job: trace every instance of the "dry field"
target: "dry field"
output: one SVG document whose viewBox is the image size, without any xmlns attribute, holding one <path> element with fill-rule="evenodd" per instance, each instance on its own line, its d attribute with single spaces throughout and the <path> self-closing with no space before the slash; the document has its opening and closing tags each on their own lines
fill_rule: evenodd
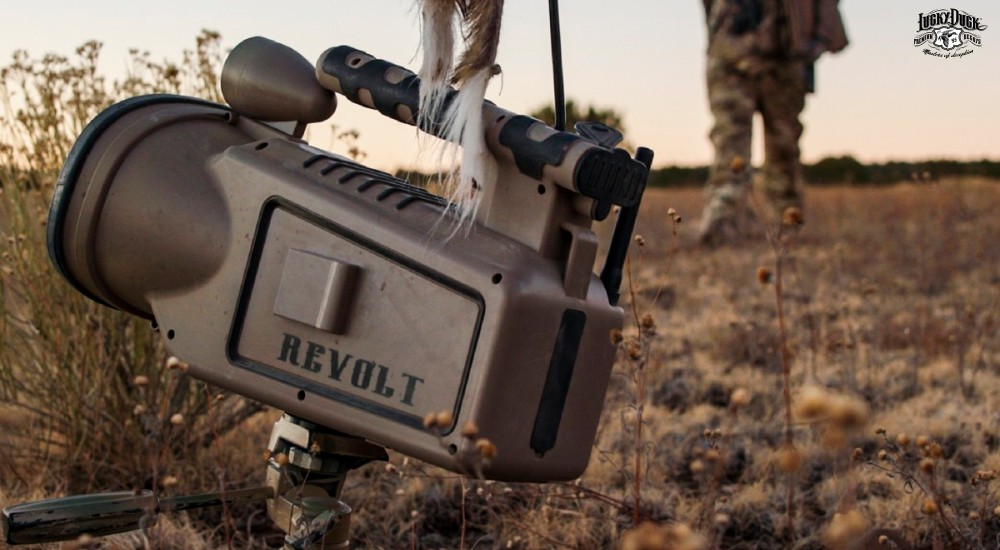
<svg viewBox="0 0 1000 550">
<path fill-rule="evenodd" d="M 765 222 L 742 244 L 709 249 L 695 245 L 692 228 L 704 201 L 698 189 L 650 190 L 644 203 L 623 298 L 628 314 L 602 423 L 587 472 L 578 482 L 541 485 L 495 483 L 464 479 L 392 453 L 390 463 L 372 464 L 352 474 L 343 496 L 354 508 L 354 547 L 396 549 L 637 549 L 1000 548 L 1000 427 L 1000 182 L 968 179 L 879 187 L 812 188 L 808 191 L 804 227 Z M 180 64 L 153 61 L 147 53 L 134 53 L 127 80 L 110 82 L 96 72 L 100 44 L 85 43 L 73 58 L 17 56 L 0 75 L 0 506 L 51 496 L 152 487 L 170 496 L 259 485 L 264 477 L 263 450 L 277 412 L 206 386 L 170 367 L 151 326 L 83 299 L 51 268 L 45 248 L 45 214 L 55 174 L 82 126 L 109 103 L 142 93 L 163 92 L 218 98 L 219 34 L 204 31 Z M 156 549 L 277 548 L 282 538 L 259 505 L 165 516 L 144 532 L 67 544 L 62 548 Z"/>
<path fill-rule="evenodd" d="M 572 483 L 540 485 L 494 483 L 460 478 L 392 453 L 390 464 L 373 464 L 353 473 L 343 497 L 356 509 L 352 534 L 357 548 L 995 548 L 1000 536 L 1000 505 L 994 475 L 1000 468 L 1000 336 L 1000 183 L 965 180 L 876 188 L 810 188 L 804 226 L 760 234 L 738 245 L 709 249 L 695 245 L 692 226 L 703 201 L 700 189 L 652 190 L 647 194 L 633 249 L 629 292 L 622 294 L 630 313 L 590 465 L 582 479 Z M 97 415 L 85 395 L 65 405 L 64 414 L 92 417 L 95 433 L 123 432 L 97 448 L 10 405 L 1 408 L 0 504 L 84 490 L 115 490 L 170 480 L 168 494 L 254 485 L 264 477 L 260 456 L 277 411 L 264 411 L 239 424 L 235 398 L 227 409 L 206 407 L 190 396 L 215 394 L 200 385 L 183 385 L 184 374 L 166 370 L 137 329 L 119 317 L 104 318 L 92 307 L 75 303 L 67 290 L 57 305 L 86 318 L 90 337 L 76 340 L 79 349 L 95 339 L 110 350 L 107 334 L 120 334 L 125 352 L 83 359 L 93 376 L 111 359 L 120 380 L 114 403 Z M 221 510 L 166 517 L 146 533 L 109 538 L 92 548 L 275 548 L 280 537 L 257 506 Z M 37 280 L 58 277 L 45 273 L 42 231 L 11 233 L 11 187 L 7 181 L 3 202 L 6 303 L 24 311 L 25 292 L 10 294 L 19 267 L 33 264 L 39 292 L 53 292 Z M 149 422 L 171 418 L 179 395 L 186 396 L 191 414 L 212 417 L 209 428 L 192 420 L 192 430 L 217 434 L 201 446 L 170 431 L 149 430 Z M 32 421 L 49 431 L 34 443 L 57 440 L 59 452 L 11 453 Z M 38 192 L 19 198 L 28 226 L 45 203 Z M 43 334 L 38 349 L 57 349 L 62 339 Z M 137 390 L 129 369 L 141 369 L 148 381 Z M 218 419 L 228 409 L 235 420 L 220 431 Z M 674 208 L 684 220 L 674 225 L 667 209 Z M 36 349 L 40 362 L 54 358 Z"/>
</svg>

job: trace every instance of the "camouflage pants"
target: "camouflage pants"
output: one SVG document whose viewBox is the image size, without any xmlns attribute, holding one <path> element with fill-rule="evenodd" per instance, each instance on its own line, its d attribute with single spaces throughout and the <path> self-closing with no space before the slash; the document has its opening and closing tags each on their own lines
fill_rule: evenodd
<svg viewBox="0 0 1000 550">
<path fill-rule="evenodd" d="M 708 96 L 714 124 L 709 135 L 715 151 L 714 161 L 710 168 L 706 188 L 708 203 L 702 216 L 700 233 L 703 240 L 726 240 L 730 237 L 737 237 L 745 230 L 746 198 L 751 182 L 750 160 L 753 115 L 759 112 L 763 120 L 765 160 L 763 168 L 756 178 L 771 209 L 778 215 L 790 206 L 801 207 L 802 193 L 799 140 L 803 129 L 799 116 L 804 106 L 806 93 L 802 63 L 767 61 L 734 65 L 709 59 L 707 70 Z"/>
</svg>

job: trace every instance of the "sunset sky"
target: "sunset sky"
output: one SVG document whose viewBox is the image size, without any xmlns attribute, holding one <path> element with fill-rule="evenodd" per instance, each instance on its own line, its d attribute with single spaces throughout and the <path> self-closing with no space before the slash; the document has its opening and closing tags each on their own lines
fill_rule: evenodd
<svg viewBox="0 0 1000 550">
<path fill-rule="evenodd" d="M 1000 159 L 1000 3 L 995 0 L 842 0 L 840 4 L 852 44 L 843 53 L 822 58 L 817 67 L 817 94 L 810 97 L 804 114 L 803 160 L 814 161 L 829 155 L 851 154 L 864 161 L 915 160 L 930 158 Z M 285 43 L 313 62 L 329 46 L 347 44 L 416 70 L 419 34 L 417 17 L 410 0 L 384 0 L 305 2 L 182 0 L 147 2 L 131 0 L 4 0 L 0 12 L 0 60 L 6 65 L 15 49 L 24 49 L 34 58 L 50 52 L 68 55 L 88 39 L 103 41 L 102 70 L 111 78 L 121 78 L 130 47 L 149 50 L 155 59 L 180 60 L 182 51 L 194 47 L 194 37 L 204 28 L 220 31 L 227 49 L 249 36 L 260 35 Z M 564 0 L 560 3 L 567 96 L 579 102 L 614 107 L 623 113 L 629 142 L 654 148 L 657 165 L 699 165 L 708 163 L 712 153 L 706 136 L 711 122 L 705 96 L 704 71 L 705 27 L 701 0 Z M 551 101 L 551 63 L 549 55 L 548 4 L 543 0 L 507 0 L 499 56 L 504 76 L 493 80 L 488 97 L 505 108 L 525 113 Z M 426 165 L 429 159 L 416 148 L 413 129 L 342 101 L 331 122 L 343 128 L 356 128 L 370 164 L 386 170 Z M 982 47 L 968 46 L 972 53 L 954 60 L 925 56 L 913 43 L 919 14 L 954 7 L 980 18 L 988 28 L 980 32 Z M 314 145 L 331 148 L 329 134 L 317 130 Z"/>
</svg>

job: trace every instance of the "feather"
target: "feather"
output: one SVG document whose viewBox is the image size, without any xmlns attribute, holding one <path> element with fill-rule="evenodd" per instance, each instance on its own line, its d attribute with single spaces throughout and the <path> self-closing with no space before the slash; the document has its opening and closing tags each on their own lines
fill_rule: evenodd
<svg viewBox="0 0 1000 550">
<path fill-rule="evenodd" d="M 440 131 L 435 133 L 449 142 L 462 146 L 461 166 L 444 180 L 449 202 L 457 207 L 459 226 L 469 224 L 474 220 L 485 189 L 495 185 L 498 170 L 496 161 L 486 147 L 482 117 L 482 108 L 488 83 L 499 71 L 496 61 L 502 16 L 503 0 L 420 0 L 423 23 L 422 40 L 423 64 L 419 74 L 421 80 L 420 101 L 417 122 L 419 127 L 429 131 L 436 128 L 440 120 Z M 464 49 L 457 65 L 453 65 L 456 18 L 461 26 Z M 449 105 L 444 106 L 449 81 L 459 89 Z"/>
<path fill-rule="evenodd" d="M 455 36 L 454 27 L 459 10 L 456 0 L 421 0 L 421 10 L 422 28 L 421 39 L 423 55 L 422 66 L 418 75 L 421 81 L 417 119 L 418 127 L 430 131 L 441 116 L 441 112 L 453 66 Z"/>
<path fill-rule="evenodd" d="M 454 143 L 460 143 L 462 147 L 461 166 L 457 175 L 451 175 L 449 202 L 456 205 L 459 213 L 458 224 L 462 225 L 475 219 L 485 188 L 495 185 L 498 171 L 497 162 L 487 148 L 483 126 L 482 107 L 486 88 L 493 75 L 491 69 L 484 69 L 470 76 L 460 89 L 448 108 L 444 123 L 445 139 Z"/>
<path fill-rule="evenodd" d="M 500 33 L 503 5 L 503 0 L 465 0 L 460 10 L 466 30 L 464 34 L 465 42 L 465 49 L 454 72 L 453 82 L 460 85 L 472 78 L 477 77 L 479 72 L 488 69 L 494 69 L 497 55 Z"/>
</svg>

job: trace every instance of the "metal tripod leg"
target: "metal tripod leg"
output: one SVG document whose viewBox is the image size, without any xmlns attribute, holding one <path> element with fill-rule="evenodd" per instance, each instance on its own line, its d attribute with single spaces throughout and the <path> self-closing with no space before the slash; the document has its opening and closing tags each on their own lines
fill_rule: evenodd
<svg viewBox="0 0 1000 550">
<path fill-rule="evenodd" d="M 351 508 L 339 498 L 348 472 L 373 460 L 387 460 L 388 456 L 384 448 L 355 437 L 350 436 L 298 419 L 286 414 L 274 426 L 269 445 L 270 456 L 267 474 L 267 485 L 274 490 L 274 498 L 267 503 L 269 516 L 279 528 L 286 532 L 285 549 L 296 550 L 311 548 L 327 550 L 348 548 Z"/>
</svg>

